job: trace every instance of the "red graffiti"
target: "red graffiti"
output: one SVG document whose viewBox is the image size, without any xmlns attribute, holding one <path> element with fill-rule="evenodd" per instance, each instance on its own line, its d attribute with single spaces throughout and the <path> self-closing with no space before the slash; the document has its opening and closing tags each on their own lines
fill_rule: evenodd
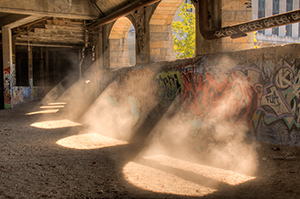
<svg viewBox="0 0 300 199">
<path fill-rule="evenodd" d="M 184 89 L 182 99 L 182 104 L 183 110 L 188 110 L 192 109 L 197 116 L 208 118 L 215 118 L 224 119 L 235 123 L 250 122 L 256 109 L 257 109 L 258 95 L 256 91 L 250 83 L 250 77 L 246 77 L 246 78 L 238 76 L 235 72 L 233 72 L 220 82 L 210 73 L 205 74 L 206 78 L 204 81 L 204 76 L 194 71 L 194 67 L 181 72 L 184 82 Z"/>
</svg>

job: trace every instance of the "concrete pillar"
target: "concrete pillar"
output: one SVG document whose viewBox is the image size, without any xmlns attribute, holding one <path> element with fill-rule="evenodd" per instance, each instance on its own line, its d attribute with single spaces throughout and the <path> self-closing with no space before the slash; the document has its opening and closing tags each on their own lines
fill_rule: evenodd
<svg viewBox="0 0 300 199">
<path fill-rule="evenodd" d="M 283 13 L 286 12 L 286 0 L 280 0 L 279 13 Z M 286 36 L 286 31 L 285 33 L 286 29 L 286 26 L 280 26 L 279 29 L 279 36 L 284 37 Z"/>
<path fill-rule="evenodd" d="M 49 51 L 50 50 L 46 49 L 45 54 L 45 79 L 44 84 L 45 86 L 49 86 Z"/>
<path fill-rule="evenodd" d="M 292 24 L 292 37 L 297 38 L 299 35 L 299 23 L 296 23 Z M 299 9 L 299 0 L 293 0 L 293 10 L 295 10 Z"/>
<path fill-rule="evenodd" d="M 3 61 L 4 89 L 4 107 L 7 108 L 11 108 L 12 102 L 12 80 L 13 82 L 12 75 L 12 71 L 14 71 L 12 51 L 12 36 L 11 29 L 7 27 L 2 27 L 2 45 Z"/>
<path fill-rule="evenodd" d="M 98 40 L 96 46 L 95 52 L 96 60 L 96 71 L 97 71 L 103 68 L 104 67 L 103 64 L 103 52 L 104 54 L 103 49 L 103 29 L 101 26 L 98 30 L 99 34 L 98 35 Z"/>
<path fill-rule="evenodd" d="M 28 74 L 29 86 L 32 87 L 33 85 L 33 57 L 32 46 L 30 45 L 28 45 Z"/>
<path fill-rule="evenodd" d="M 110 68 L 110 46 L 109 35 L 111 27 L 112 26 L 106 25 L 102 27 L 103 29 L 103 33 L 102 37 L 103 35 L 102 41 L 103 39 L 103 68 L 107 69 Z"/>
<path fill-rule="evenodd" d="M 145 9 L 140 11 L 138 14 L 140 15 L 141 20 L 140 27 L 138 24 L 136 27 L 136 36 L 135 42 L 136 48 L 135 53 L 136 51 L 136 64 L 150 63 L 148 62 L 150 62 L 150 25 L 149 25 L 151 17 L 150 18 L 151 11 L 151 7 L 149 7 Z"/>
<path fill-rule="evenodd" d="M 45 69 L 44 65 L 45 67 L 44 62 L 44 51 L 42 46 L 40 49 L 40 55 L 41 53 L 40 60 L 40 86 L 44 86 L 45 78 L 45 74 L 44 69 Z"/>
<path fill-rule="evenodd" d="M 273 0 L 266 0 L 266 6 L 265 17 L 272 16 L 273 8 Z M 272 35 L 272 28 L 270 28 L 268 29 L 265 30 L 265 35 Z"/>
<path fill-rule="evenodd" d="M 211 53 L 222 52 L 223 46 L 222 48 L 223 44 L 222 43 L 223 39 L 207 40 L 204 38 L 202 36 L 200 32 L 200 26 L 199 26 L 201 18 L 200 17 L 200 13 L 201 9 L 199 5 L 199 1 L 196 1 L 198 2 L 194 4 L 195 8 L 196 26 L 196 56 L 199 56 L 205 54 Z M 220 14 L 219 14 L 211 16 L 215 19 L 212 21 L 216 22 L 220 22 L 221 20 L 221 18 Z M 213 27 L 214 29 L 221 28 L 221 25 L 217 25 L 217 24 Z M 218 4 L 215 6 L 218 7 Z"/>
<path fill-rule="evenodd" d="M 16 53 L 15 46 L 16 40 L 13 36 L 12 38 L 12 68 L 11 73 L 12 77 L 11 75 L 12 81 L 12 86 L 16 86 L 17 82 L 16 75 Z"/>
</svg>

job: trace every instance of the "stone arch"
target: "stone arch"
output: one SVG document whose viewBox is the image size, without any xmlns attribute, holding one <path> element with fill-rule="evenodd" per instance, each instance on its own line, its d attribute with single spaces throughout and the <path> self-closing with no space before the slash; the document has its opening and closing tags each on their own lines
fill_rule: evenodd
<svg viewBox="0 0 300 199">
<path fill-rule="evenodd" d="M 150 22 L 150 61 L 152 62 L 168 60 L 173 60 L 175 59 L 173 47 L 172 30 L 172 23 L 175 15 L 181 5 L 185 0 L 162 0 L 157 7 L 152 16 Z"/>
<path fill-rule="evenodd" d="M 109 36 L 110 52 L 110 68 L 117 68 L 128 67 L 135 64 L 135 43 L 134 41 L 133 43 L 129 42 L 132 46 L 128 47 L 128 35 L 131 27 L 133 27 L 133 23 L 130 19 L 126 17 L 122 17 L 117 20 L 113 25 L 110 32 Z M 129 54 L 134 57 L 131 57 L 131 63 L 130 61 Z M 135 40 L 135 35 L 133 35 L 133 38 L 135 42 Z M 129 52 L 129 50 L 133 50 L 134 52 Z"/>
</svg>

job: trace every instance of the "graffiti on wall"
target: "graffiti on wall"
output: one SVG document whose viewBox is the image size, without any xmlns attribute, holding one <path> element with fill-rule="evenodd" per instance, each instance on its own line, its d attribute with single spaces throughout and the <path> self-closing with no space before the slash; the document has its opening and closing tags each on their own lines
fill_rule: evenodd
<svg viewBox="0 0 300 199">
<path fill-rule="evenodd" d="M 293 132 L 299 128 L 300 128 L 300 124 L 299 113 L 300 103 L 299 99 L 300 95 L 299 72 L 297 75 L 294 69 L 288 65 L 283 65 L 276 70 L 272 75 L 268 82 L 264 85 L 263 94 L 260 102 L 260 106 L 257 111 L 253 119 L 253 123 L 257 133 L 258 138 L 264 141 L 270 141 L 274 143 L 280 144 L 295 145 L 300 145 L 299 133 Z"/>
<path fill-rule="evenodd" d="M 160 73 L 157 75 L 155 80 L 157 85 L 157 94 L 158 102 L 161 108 L 165 109 L 174 101 L 177 96 L 180 96 L 182 89 L 181 75 L 178 71 L 174 72 L 170 71 L 171 72 L 164 72 Z"/>
<path fill-rule="evenodd" d="M 25 102 L 27 102 L 38 99 L 39 97 L 39 99 L 45 96 L 45 87 L 29 87 L 15 86 L 13 87 L 12 88 L 12 106 Z"/>
<path fill-rule="evenodd" d="M 300 135 L 299 131 L 300 125 L 300 59 L 297 55 L 289 56 L 285 56 L 289 53 L 284 52 L 282 57 L 278 52 L 283 51 L 280 47 L 267 50 L 258 55 L 255 51 L 241 52 L 225 55 L 211 55 L 202 57 L 193 63 L 181 65 L 177 64 L 182 62 L 173 62 L 174 66 L 157 70 L 144 67 L 136 67 L 131 70 L 125 69 L 114 77 L 117 83 L 118 89 L 125 98 L 127 104 L 131 107 L 131 111 L 137 121 L 143 110 L 151 110 L 157 103 L 160 110 L 163 112 L 169 107 L 171 103 L 178 102 L 176 108 L 181 110 L 184 113 L 181 119 L 185 119 L 192 124 L 192 128 L 194 133 L 200 129 L 203 121 L 207 119 L 213 119 L 221 121 L 231 122 L 235 124 L 247 124 L 250 130 L 260 140 L 277 144 L 300 146 Z"/>
<path fill-rule="evenodd" d="M 183 79 L 183 82 L 182 105 L 183 110 L 187 110 L 192 109 L 195 115 L 208 119 L 218 117 L 223 117 L 221 119 L 230 121 L 234 123 L 250 122 L 258 106 L 258 100 L 261 96 L 261 85 L 258 84 L 254 85 L 251 84 L 251 77 L 246 76 L 243 72 L 235 71 L 225 74 L 219 74 L 219 77 L 211 73 L 207 72 L 204 74 L 199 73 L 192 64 L 179 68 Z"/>
<path fill-rule="evenodd" d="M 12 100 L 13 104 L 12 102 L 13 106 L 14 106 L 21 103 L 22 101 L 23 103 L 23 98 L 22 91 L 23 91 L 22 87 L 13 87 L 12 91 L 13 93 L 13 102 Z"/>
<path fill-rule="evenodd" d="M 11 107 L 11 78 L 10 67 L 4 69 L 4 92 L 5 104 L 5 108 L 7 109 Z"/>
</svg>

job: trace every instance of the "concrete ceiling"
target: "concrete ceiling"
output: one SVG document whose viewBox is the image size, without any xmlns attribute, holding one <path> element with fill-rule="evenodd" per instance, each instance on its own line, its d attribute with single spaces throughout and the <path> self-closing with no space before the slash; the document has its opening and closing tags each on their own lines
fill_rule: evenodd
<svg viewBox="0 0 300 199">
<path fill-rule="evenodd" d="M 138 2 L 140 0 L 26 0 L 28 1 L 20 0 L 0 0 L 0 17 L 1 25 L 12 29 L 13 35 L 17 44 L 25 44 L 29 42 L 39 44 L 55 44 L 84 45 L 86 40 L 85 28 L 86 24 L 100 19 L 117 11 L 130 4 Z"/>
<path fill-rule="evenodd" d="M 92 0 L 91 2 L 95 3 L 98 7 L 100 10 L 100 14 L 102 11 L 103 16 L 106 16 L 112 13 L 113 12 L 115 12 L 131 3 L 136 2 L 136 0 L 108 0 Z"/>
</svg>

